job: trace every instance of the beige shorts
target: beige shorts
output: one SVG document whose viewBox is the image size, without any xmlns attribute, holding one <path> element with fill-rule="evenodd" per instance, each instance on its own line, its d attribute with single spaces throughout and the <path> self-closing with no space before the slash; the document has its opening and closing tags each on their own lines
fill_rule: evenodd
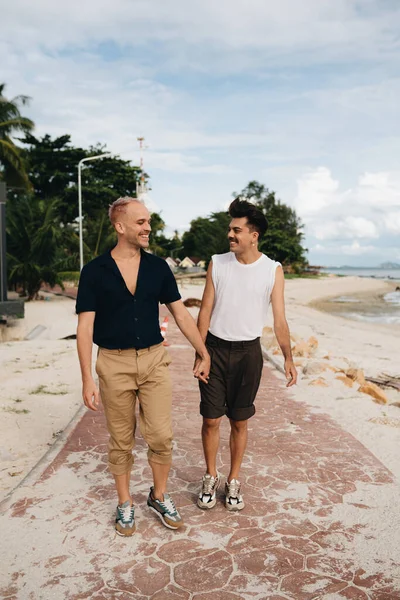
<svg viewBox="0 0 400 600">
<path fill-rule="evenodd" d="M 172 390 L 168 366 L 171 360 L 162 343 L 145 349 L 112 350 L 100 348 L 96 364 L 96 371 L 98 375 L 101 399 L 103 404 L 110 438 L 108 448 L 108 463 L 111 473 L 118 475 L 130 472 L 133 462 L 132 452 L 135 442 L 136 419 L 135 412 L 137 398 L 139 402 L 139 419 L 140 431 L 148 446 L 148 459 L 154 463 L 170 464 L 172 459 L 172 426 L 171 422 Z"/>
</svg>

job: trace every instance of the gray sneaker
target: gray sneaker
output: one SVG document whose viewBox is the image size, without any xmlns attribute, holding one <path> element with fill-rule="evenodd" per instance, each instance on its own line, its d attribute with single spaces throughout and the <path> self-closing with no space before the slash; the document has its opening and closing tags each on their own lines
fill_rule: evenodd
<svg viewBox="0 0 400 600">
<path fill-rule="evenodd" d="M 130 504 L 129 500 L 120 505 L 117 506 L 116 515 L 115 528 L 118 535 L 125 536 L 131 536 L 135 532 L 136 526 L 135 528 L 134 506 Z"/>
<path fill-rule="evenodd" d="M 178 529 L 183 525 L 183 521 L 172 499 L 168 494 L 164 494 L 164 500 L 160 501 L 152 497 L 153 487 L 151 487 L 147 502 L 148 507 L 159 517 L 165 526 L 171 529 Z"/>
<path fill-rule="evenodd" d="M 202 479 L 202 488 L 200 492 L 197 500 L 197 504 L 199 508 L 204 509 L 209 509 L 213 508 L 216 504 L 216 493 L 219 487 L 221 481 L 221 477 L 218 471 L 216 477 L 209 474 L 205 474 Z"/>
<path fill-rule="evenodd" d="M 230 482 L 227 481 L 225 485 L 225 507 L 230 511 L 238 511 L 243 509 L 245 505 L 244 504 L 243 498 L 240 492 L 241 485 L 239 481 L 233 478 Z"/>
</svg>

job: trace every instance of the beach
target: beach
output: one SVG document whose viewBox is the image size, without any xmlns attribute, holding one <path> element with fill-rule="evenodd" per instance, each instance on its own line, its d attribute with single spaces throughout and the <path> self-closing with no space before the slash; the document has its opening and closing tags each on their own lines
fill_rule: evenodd
<svg viewBox="0 0 400 600">
<path fill-rule="evenodd" d="M 386 373 L 394 376 L 399 375 L 398 352 L 399 326 L 352 320 L 326 311 L 326 299 L 352 295 L 378 297 L 393 290 L 395 284 L 367 278 L 351 277 L 326 277 L 319 279 L 293 279 L 286 282 L 287 317 L 293 338 L 307 340 L 313 336 L 319 344 L 316 353 L 311 359 L 296 358 L 299 372 L 299 383 L 290 391 L 294 400 L 311 405 L 314 411 L 327 413 L 371 451 L 396 477 L 400 477 L 398 454 L 400 438 L 400 394 L 395 390 L 386 389 L 388 404 L 378 404 L 368 395 L 359 392 L 356 386 L 349 388 L 336 377 L 336 372 L 326 369 L 319 375 L 315 363 L 345 368 L 353 366 L 364 370 L 365 375 L 373 377 Z M 4 376 L 0 396 L 1 423 L 0 428 L 0 497 L 5 497 L 28 473 L 64 432 L 71 420 L 82 407 L 80 374 L 75 340 L 60 339 L 75 334 L 77 321 L 73 300 L 51 294 L 42 294 L 46 300 L 26 303 L 26 318 L 7 330 L 7 340 L 0 344 L 0 367 Z M 193 283 L 184 280 L 179 283 L 183 299 L 201 298 L 204 282 L 199 280 Z M 266 354 L 279 369 L 283 358 L 266 348 Z M 24 341 L 39 325 L 40 329 L 35 338 Z M 309 385 L 322 376 L 326 385 Z M 270 310 L 267 326 L 272 326 L 272 315 Z M 199 310 L 191 307 L 190 312 L 195 316 Z M 283 378 L 282 373 L 277 368 L 276 377 Z M 304 367 L 308 364 L 309 372 L 303 373 Z"/>
</svg>

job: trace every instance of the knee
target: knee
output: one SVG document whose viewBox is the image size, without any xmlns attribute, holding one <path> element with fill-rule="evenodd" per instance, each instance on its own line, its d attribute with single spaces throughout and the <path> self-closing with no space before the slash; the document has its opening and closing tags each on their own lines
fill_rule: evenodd
<svg viewBox="0 0 400 600">
<path fill-rule="evenodd" d="M 146 441 L 149 448 L 154 454 L 159 455 L 169 456 L 172 452 L 172 440 L 173 438 L 172 431 L 168 430 L 164 430 L 160 431 L 155 431 L 150 434 L 146 436 Z"/>
<path fill-rule="evenodd" d="M 248 421 L 247 420 L 237 421 L 231 419 L 230 421 L 231 429 L 236 433 L 242 433 L 246 431 L 247 431 L 247 425 Z"/>
<path fill-rule="evenodd" d="M 215 431 L 219 429 L 222 418 L 222 417 L 213 419 L 207 418 L 203 418 L 203 430 L 206 431 Z"/>
</svg>

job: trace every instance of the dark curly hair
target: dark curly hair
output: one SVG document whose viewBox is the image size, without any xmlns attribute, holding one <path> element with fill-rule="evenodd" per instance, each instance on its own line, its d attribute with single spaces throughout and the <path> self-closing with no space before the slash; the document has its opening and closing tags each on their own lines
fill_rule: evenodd
<svg viewBox="0 0 400 600">
<path fill-rule="evenodd" d="M 229 214 L 232 218 L 240 218 L 244 217 L 247 218 L 247 225 L 251 231 L 257 231 L 259 234 L 259 238 L 264 236 L 268 227 L 268 222 L 263 212 L 251 203 L 246 200 L 236 198 L 230 205 L 228 210 Z"/>
</svg>

